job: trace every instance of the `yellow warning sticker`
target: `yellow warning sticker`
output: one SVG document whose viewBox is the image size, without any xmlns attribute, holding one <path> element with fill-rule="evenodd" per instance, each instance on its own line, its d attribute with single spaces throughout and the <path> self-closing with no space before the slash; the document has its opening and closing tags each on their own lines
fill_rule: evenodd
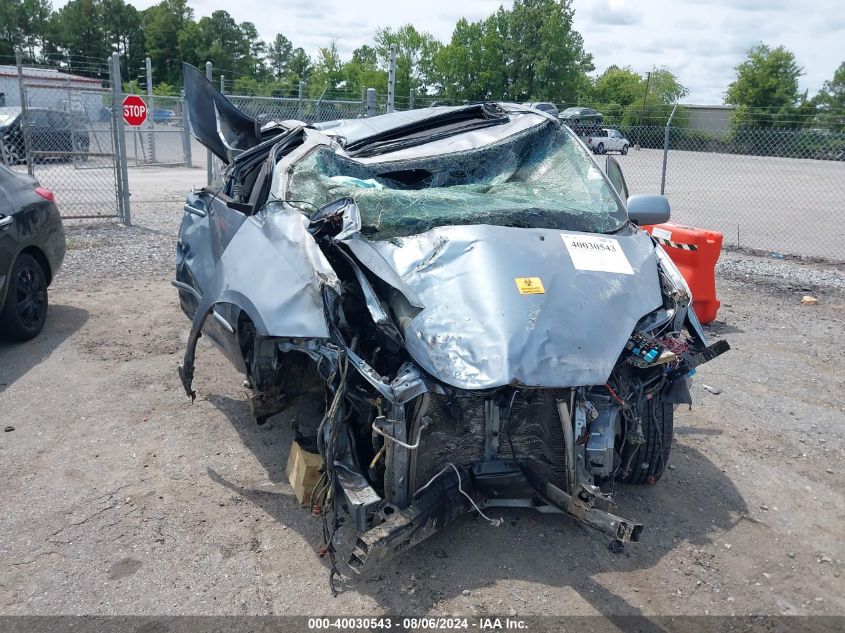
<svg viewBox="0 0 845 633">
<path fill-rule="evenodd" d="M 527 277 L 525 278 L 515 278 L 516 285 L 520 294 L 546 294 L 541 279 L 538 277 Z"/>
</svg>

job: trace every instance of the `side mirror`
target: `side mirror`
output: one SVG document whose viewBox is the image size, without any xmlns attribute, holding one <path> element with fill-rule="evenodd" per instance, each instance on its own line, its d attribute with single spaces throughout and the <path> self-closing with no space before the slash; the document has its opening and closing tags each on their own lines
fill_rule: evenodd
<svg viewBox="0 0 845 633">
<path fill-rule="evenodd" d="M 627 201 L 627 208 L 629 219 L 635 224 L 640 226 L 658 224 L 667 222 L 670 217 L 670 207 L 668 199 L 662 195 L 650 194 L 637 194 L 629 197 Z"/>
</svg>

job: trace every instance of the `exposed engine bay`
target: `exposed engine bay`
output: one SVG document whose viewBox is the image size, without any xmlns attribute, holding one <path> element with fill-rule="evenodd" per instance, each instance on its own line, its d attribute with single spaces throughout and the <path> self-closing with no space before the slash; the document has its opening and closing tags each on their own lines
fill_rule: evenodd
<svg viewBox="0 0 845 633">
<path fill-rule="evenodd" d="M 175 286 L 192 328 L 179 376 L 191 398 L 197 341 L 205 333 L 246 377 L 253 414 L 259 425 L 301 398 L 318 394 L 326 400 L 322 417 L 297 421 L 296 440 L 323 460 L 319 481 L 310 492 L 309 505 L 323 522 L 324 550 L 335 561 L 334 535 L 344 515 L 359 532 L 355 547 L 343 557 L 358 575 L 417 544 L 467 511 L 496 523 L 491 507 L 525 507 L 568 514 L 619 542 L 639 541 L 642 524 L 612 514 L 612 483 L 652 484 L 663 475 L 671 450 L 674 406 L 691 403 L 688 383 L 696 367 L 729 349 L 725 341 L 709 344 L 692 308 L 688 286 L 658 244 L 628 220 L 624 203 L 577 137 L 548 114 L 511 103 L 432 108 L 363 119 L 310 125 L 293 120 L 260 125 L 236 109 L 194 69 L 186 65 L 186 94 L 193 133 L 226 164 L 221 186 L 189 194 L 178 243 Z"/>
</svg>

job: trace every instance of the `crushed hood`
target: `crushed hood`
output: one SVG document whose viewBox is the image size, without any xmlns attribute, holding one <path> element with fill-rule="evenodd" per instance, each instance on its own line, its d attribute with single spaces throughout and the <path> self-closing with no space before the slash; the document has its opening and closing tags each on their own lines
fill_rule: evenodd
<svg viewBox="0 0 845 633">
<path fill-rule="evenodd" d="M 552 230 L 473 225 L 437 228 L 416 236 L 371 243 L 425 306 L 417 315 L 401 324 L 408 352 L 422 368 L 444 383 L 463 389 L 493 388 L 509 384 L 553 388 L 605 383 L 638 320 L 662 305 L 654 246 L 647 234 L 630 228 L 615 236 Z"/>
</svg>

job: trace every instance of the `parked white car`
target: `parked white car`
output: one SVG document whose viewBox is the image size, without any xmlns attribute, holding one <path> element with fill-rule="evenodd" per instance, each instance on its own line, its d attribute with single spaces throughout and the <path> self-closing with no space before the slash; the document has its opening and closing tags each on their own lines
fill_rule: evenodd
<svg viewBox="0 0 845 633">
<path fill-rule="evenodd" d="M 611 128 L 601 128 L 594 124 L 576 124 L 566 123 L 588 148 L 595 154 L 604 154 L 610 151 L 617 151 L 623 154 L 627 154 L 630 143 L 619 131 Z"/>
<path fill-rule="evenodd" d="M 630 143 L 620 132 L 614 129 L 606 128 L 602 130 L 607 133 L 607 137 L 603 137 L 594 139 L 595 143 L 595 147 L 591 147 L 595 153 L 602 154 L 611 151 L 617 151 L 624 155 L 627 154 Z"/>
</svg>

